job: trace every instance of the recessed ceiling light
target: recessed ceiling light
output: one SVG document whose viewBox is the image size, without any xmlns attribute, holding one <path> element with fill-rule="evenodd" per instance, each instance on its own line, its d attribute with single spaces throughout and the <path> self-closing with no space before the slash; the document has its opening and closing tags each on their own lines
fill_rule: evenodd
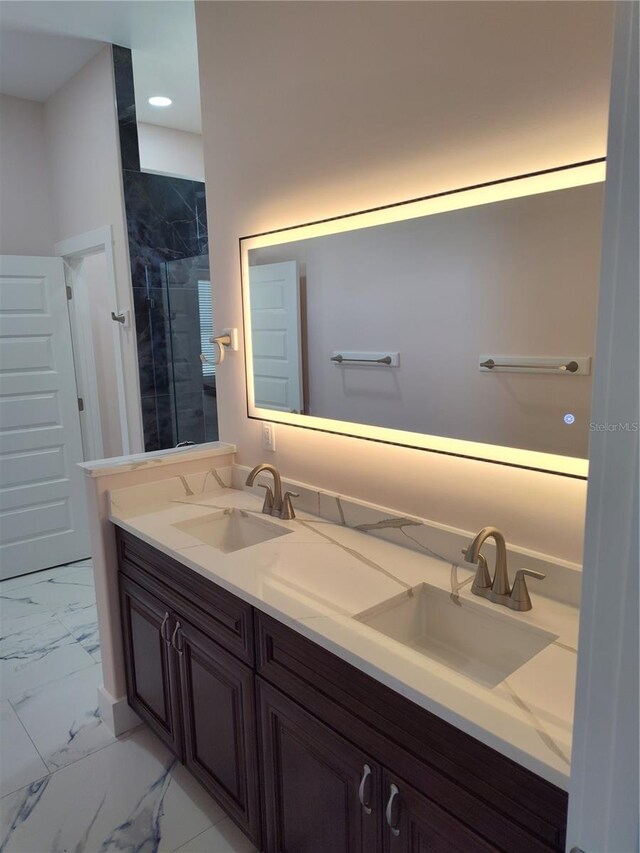
<svg viewBox="0 0 640 853">
<path fill-rule="evenodd" d="M 167 107 L 171 105 L 173 101 L 169 98 L 164 96 L 153 96 L 148 99 L 148 103 L 153 106 L 158 107 Z"/>
</svg>

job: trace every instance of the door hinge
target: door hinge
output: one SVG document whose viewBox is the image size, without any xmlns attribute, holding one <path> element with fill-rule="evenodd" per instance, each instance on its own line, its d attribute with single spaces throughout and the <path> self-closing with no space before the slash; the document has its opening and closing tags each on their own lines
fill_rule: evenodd
<svg viewBox="0 0 640 853">
<path fill-rule="evenodd" d="M 66 286 L 66 296 L 68 301 L 72 300 L 72 290 L 71 286 L 67 285 Z"/>
<path fill-rule="evenodd" d="M 84 403 L 83 398 L 79 397 L 77 399 L 79 412 L 83 412 L 84 410 Z"/>
</svg>

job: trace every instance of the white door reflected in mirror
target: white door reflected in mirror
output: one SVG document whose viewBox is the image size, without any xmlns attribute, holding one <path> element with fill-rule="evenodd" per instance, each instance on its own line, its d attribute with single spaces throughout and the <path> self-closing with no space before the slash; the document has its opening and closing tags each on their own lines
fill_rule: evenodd
<svg viewBox="0 0 640 853">
<path fill-rule="evenodd" d="M 256 405 L 271 410 L 302 413 L 304 407 L 301 329 L 301 307 L 299 270 L 297 261 L 286 261 L 281 263 L 265 264 L 250 267 L 250 286 L 251 324 L 253 348 L 253 369 Z"/>
</svg>

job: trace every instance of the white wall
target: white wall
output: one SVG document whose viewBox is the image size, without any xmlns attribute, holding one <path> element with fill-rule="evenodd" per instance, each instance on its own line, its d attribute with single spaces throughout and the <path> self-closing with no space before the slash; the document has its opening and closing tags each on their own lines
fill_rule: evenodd
<svg viewBox="0 0 640 853">
<path fill-rule="evenodd" d="M 242 326 L 238 242 L 239 237 L 515 174 L 602 156 L 605 150 L 614 3 L 394 3 L 301 3 L 221 2 L 196 4 L 209 221 L 215 243 L 211 272 L 216 285 L 218 326 Z M 496 523 L 512 543 L 572 560 L 581 560 L 586 483 L 578 480 L 279 426 L 277 452 L 269 457 L 289 477 L 385 504 L 470 531 Z M 229 355 L 217 378 L 222 440 L 237 442 L 241 464 L 253 464 L 264 459 L 259 423 L 246 418 L 243 355 Z"/>
<path fill-rule="evenodd" d="M 106 47 L 46 102 L 44 110 L 47 147 L 47 165 L 54 211 L 54 240 L 58 242 L 107 225 L 112 227 L 114 260 L 119 310 L 130 310 L 133 317 L 129 259 L 125 215 L 122 194 L 118 133 L 112 63 L 110 47 Z M 135 330 L 132 324 L 128 329 L 122 329 L 125 391 L 131 453 L 143 450 Z"/>
<path fill-rule="evenodd" d="M 202 135 L 147 123 L 139 122 L 137 126 L 141 171 L 172 176 L 204 182 L 204 169 Z"/>
<path fill-rule="evenodd" d="M 588 451 L 591 376 L 479 372 L 478 356 L 574 356 L 594 355 L 603 184 L 594 184 L 355 231 L 250 251 L 251 264 L 298 260 L 305 292 L 308 363 L 308 415 L 585 458 Z M 330 360 L 333 351 L 399 351 L 399 368 L 334 365 Z M 577 421 L 569 428 L 562 419 L 566 412 L 573 412 Z"/>
<path fill-rule="evenodd" d="M 51 256 L 53 252 L 53 225 L 45 158 L 44 109 L 41 103 L 0 94 L 0 254 Z"/>
</svg>

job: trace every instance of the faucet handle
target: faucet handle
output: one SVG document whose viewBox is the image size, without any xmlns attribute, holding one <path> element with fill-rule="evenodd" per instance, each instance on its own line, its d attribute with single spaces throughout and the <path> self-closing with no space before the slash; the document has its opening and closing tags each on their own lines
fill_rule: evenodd
<svg viewBox="0 0 640 853">
<path fill-rule="evenodd" d="M 546 575 L 536 571 L 525 569 L 521 569 L 516 572 L 514 583 L 507 603 L 510 608 L 519 611 L 527 611 L 532 609 L 532 604 L 525 580 L 525 576 L 529 576 L 541 580 L 545 579 Z"/>
<path fill-rule="evenodd" d="M 491 580 L 486 559 L 483 554 L 479 553 L 476 572 L 472 585 L 472 592 L 482 594 L 482 592 L 491 589 Z M 467 550 L 462 548 L 461 552 L 464 556 L 466 561 Z"/>
<path fill-rule="evenodd" d="M 299 494 L 288 491 L 283 496 L 281 513 L 280 517 L 285 520 L 295 519 L 295 512 L 291 500 L 292 497 L 299 497 Z"/>
<path fill-rule="evenodd" d="M 257 485 L 261 488 L 265 488 L 265 497 L 262 510 L 262 514 L 272 514 L 273 510 L 274 502 L 274 498 L 272 490 L 268 484 L 258 483 Z"/>
</svg>

